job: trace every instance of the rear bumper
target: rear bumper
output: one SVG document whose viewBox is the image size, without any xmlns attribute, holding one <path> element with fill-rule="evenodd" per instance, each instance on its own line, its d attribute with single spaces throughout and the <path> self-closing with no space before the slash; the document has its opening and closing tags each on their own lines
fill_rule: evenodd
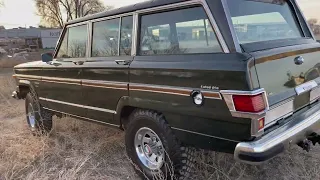
<svg viewBox="0 0 320 180">
<path fill-rule="evenodd" d="M 238 143 L 235 149 L 234 156 L 236 160 L 247 163 L 252 164 L 259 164 L 272 158 L 279 154 L 292 145 L 295 145 L 302 140 L 306 139 L 306 137 L 314 132 L 319 133 L 320 129 L 320 102 L 316 102 L 318 103 L 312 107 L 302 114 L 294 115 L 291 121 L 278 128 L 266 135 L 255 141 Z"/>
</svg>

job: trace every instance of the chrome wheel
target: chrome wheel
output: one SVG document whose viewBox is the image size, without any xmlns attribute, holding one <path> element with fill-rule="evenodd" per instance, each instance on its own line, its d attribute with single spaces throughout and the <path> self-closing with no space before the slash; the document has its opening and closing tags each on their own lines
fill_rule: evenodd
<svg viewBox="0 0 320 180">
<path fill-rule="evenodd" d="M 36 122 L 35 113 L 32 103 L 29 103 L 28 106 L 28 110 L 27 115 L 29 123 L 29 124 L 33 131 L 36 127 Z"/>
<path fill-rule="evenodd" d="M 134 143 L 137 155 L 140 160 L 144 165 L 145 166 L 151 170 L 158 170 L 163 166 L 165 157 L 165 151 L 162 143 L 160 139 L 156 133 L 152 130 L 149 128 L 143 127 L 138 130 L 135 136 Z"/>
</svg>

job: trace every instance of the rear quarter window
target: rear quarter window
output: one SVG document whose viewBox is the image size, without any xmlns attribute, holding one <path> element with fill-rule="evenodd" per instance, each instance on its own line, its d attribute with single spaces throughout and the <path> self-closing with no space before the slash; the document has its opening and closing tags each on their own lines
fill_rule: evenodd
<svg viewBox="0 0 320 180">
<path fill-rule="evenodd" d="M 176 10 L 151 14 L 141 16 L 140 35 L 140 40 L 139 55 L 152 55 L 175 54 L 184 54 L 207 53 L 223 52 L 212 27 L 204 10 L 202 7 L 195 7 L 186 9 Z"/>
</svg>

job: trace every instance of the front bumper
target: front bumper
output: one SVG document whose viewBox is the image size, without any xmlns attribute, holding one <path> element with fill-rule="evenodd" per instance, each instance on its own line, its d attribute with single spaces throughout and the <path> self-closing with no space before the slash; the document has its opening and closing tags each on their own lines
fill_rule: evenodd
<svg viewBox="0 0 320 180">
<path fill-rule="evenodd" d="M 260 164 L 272 158 L 281 153 L 290 146 L 296 144 L 301 141 L 307 139 L 305 138 L 314 132 L 319 134 L 320 130 L 320 102 L 316 102 L 316 104 L 309 108 L 307 111 L 297 115 L 293 115 L 292 120 L 280 127 L 269 133 L 257 140 L 249 142 L 244 142 L 238 143 L 235 149 L 234 156 L 237 161 L 239 161 L 251 164 Z"/>
</svg>

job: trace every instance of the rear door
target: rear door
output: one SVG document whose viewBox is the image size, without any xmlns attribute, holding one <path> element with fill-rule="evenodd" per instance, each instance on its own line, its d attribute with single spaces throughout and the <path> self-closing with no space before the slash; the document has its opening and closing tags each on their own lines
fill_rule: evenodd
<svg viewBox="0 0 320 180">
<path fill-rule="evenodd" d="M 91 45 L 91 57 L 83 64 L 82 83 L 85 100 L 84 104 L 86 108 L 86 117 L 91 119 L 100 121 L 114 125 L 118 125 L 120 123 L 113 120 L 113 119 L 119 99 L 128 95 L 128 91 L 129 65 L 133 59 L 131 55 L 133 19 L 132 15 L 119 18 L 96 20 L 90 25 L 92 30 Z"/>
<path fill-rule="evenodd" d="M 40 86 L 40 94 L 39 94 L 41 102 L 45 107 L 55 111 L 67 113 L 72 115 L 83 116 L 85 115 L 83 105 L 83 98 L 80 75 L 82 71 L 82 64 L 86 61 L 87 39 L 87 23 L 82 23 L 80 24 L 71 26 L 66 28 L 61 39 L 60 46 L 57 51 L 56 56 L 52 62 L 47 63 L 43 63 L 42 80 Z"/>
</svg>

